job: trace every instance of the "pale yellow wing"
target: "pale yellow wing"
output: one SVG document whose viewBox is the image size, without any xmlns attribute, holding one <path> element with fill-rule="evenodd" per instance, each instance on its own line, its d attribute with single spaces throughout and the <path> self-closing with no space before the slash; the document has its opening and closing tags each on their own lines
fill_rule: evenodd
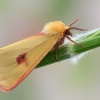
<svg viewBox="0 0 100 100">
<path fill-rule="evenodd" d="M 57 37 L 52 35 L 53 36 L 46 36 L 45 34 L 41 34 L 39 35 L 33 36 L 29 38 L 23 40 L 10 45 L 2 48 L 0 50 L 0 87 L 2 91 L 9 91 L 15 87 L 30 73 L 37 65 L 43 58 L 52 48 L 56 43 L 58 39 Z"/>
</svg>

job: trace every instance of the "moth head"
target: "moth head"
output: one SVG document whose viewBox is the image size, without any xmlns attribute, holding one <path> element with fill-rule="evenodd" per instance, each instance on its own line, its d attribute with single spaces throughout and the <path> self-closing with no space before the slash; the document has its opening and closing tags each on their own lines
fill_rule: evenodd
<svg viewBox="0 0 100 100">
<path fill-rule="evenodd" d="M 83 16 L 77 19 L 72 23 L 68 26 L 67 26 L 62 22 L 60 21 L 50 22 L 45 25 L 43 31 L 47 34 L 51 35 L 55 35 L 60 39 L 66 36 L 67 35 L 72 36 L 72 34 L 71 30 L 77 30 L 84 31 L 88 29 L 77 28 L 79 27 L 74 27 L 73 24 L 74 24 L 82 18 L 83 18 Z"/>
</svg>

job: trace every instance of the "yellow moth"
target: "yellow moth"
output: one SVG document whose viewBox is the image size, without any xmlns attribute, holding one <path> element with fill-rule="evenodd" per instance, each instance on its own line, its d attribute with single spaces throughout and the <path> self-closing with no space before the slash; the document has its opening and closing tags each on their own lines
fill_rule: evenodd
<svg viewBox="0 0 100 100">
<path fill-rule="evenodd" d="M 72 27 L 73 24 L 82 18 L 82 17 L 74 21 L 70 26 L 66 26 L 65 24 L 60 21 L 50 22 L 48 23 L 44 26 L 43 31 L 36 35 L 32 36 L 28 38 L 12 44 L 4 47 L 2 48 L 0 48 L 0 89 L 3 91 L 9 91 L 16 87 L 18 85 L 26 78 L 29 74 L 39 63 L 47 54 L 53 47 L 56 51 L 58 50 L 59 46 L 63 44 L 64 42 L 65 37 L 74 43 L 83 46 L 83 45 L 77 43 L 71 39 L 68 35 L 72 36 L 72 33 L 69 31 L 72 29 L 80 30 L 83 31 L 87 29 L 83 29 L 76 27 Z M 58 60 L 57 56 L 57 52 L 56 53 L 56 59 Z"/>
</svg>

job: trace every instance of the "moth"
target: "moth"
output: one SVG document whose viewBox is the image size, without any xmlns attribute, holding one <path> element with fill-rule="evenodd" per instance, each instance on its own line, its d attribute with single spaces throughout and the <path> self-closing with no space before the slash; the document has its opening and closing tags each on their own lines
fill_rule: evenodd
<svg viewBox="0 0 100 100">
<path fill-rule="evenodd" d="M 1 90 L 6 92 L 11 90 L 20 84 L 31 72 L 40 62 L 47 54 L 53 47 L 56 51 L 56 56 L 55 56 L 58 61 L 59 59 L 57 57 L 57 51 L 59 48 L 64 42 L 65 38 L 66 38 L 76 44 L 80 46 L 84 46 L 81 44 L 79 44 L 72 40 L 69 36 L 72 36 L 72 34 L 71 30 L 73 29 L 83 31 L 87 30 L 88 29 L 84 29 L 72 26 L 75 23 L 83 17 L 80 17 L 71 24 L 68 26 L 66 26 L 63 22 L 59 21 L 51 22 L 48 23 L 44 26 L 43 31 L 38 34 L 34 35 L 30 37 L 20 41 L 4 47 L 2 48 L 0 48 L 0 88 Z"/>
</svg>

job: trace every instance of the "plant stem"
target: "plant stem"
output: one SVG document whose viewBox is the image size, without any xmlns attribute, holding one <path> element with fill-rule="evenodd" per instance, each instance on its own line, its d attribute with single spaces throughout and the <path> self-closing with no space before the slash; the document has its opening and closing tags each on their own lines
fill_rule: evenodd
<svg viewBox="0 0 100 100">
<path fill-rule="evenodd" d="M 58 51 L 58 59 L 61 61 L 66 59 L 71 58 L 77 55 L 81 54 L 86 51 L 88 51 L 92 49 L 96 48 L 100 46 L 100 29 L 96 29 L 96 30 L 91 31 L 75 37 L 76 38 L 72 39 L 80 44 L 82 44 L 86 47 L 79 46 L 71 42 L 69 42 L 61 46 Z M 55 50 L 53 50 L 49 52 L 45 57 L 38 65 L 36 68 L 39 68 L 59 61 L 56 60 L 55 54 Z"/>
</svg>

